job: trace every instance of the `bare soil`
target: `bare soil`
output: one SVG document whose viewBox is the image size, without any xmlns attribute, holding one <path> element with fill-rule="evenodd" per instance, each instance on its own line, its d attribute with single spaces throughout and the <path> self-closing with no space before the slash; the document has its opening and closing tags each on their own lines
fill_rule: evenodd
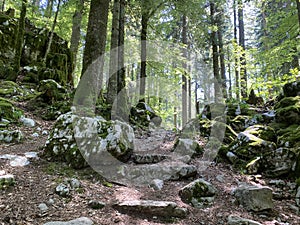
<svg viewBox="0 0 300 225">
<path fill-rule="evenodd" d="M 105 225 L 117 224 L 134 225 L 144 225 L 175 224 L 179 225 L 220 224 L 227 224 L 227 218 L 231 214 L 258 221 L 265 225 L 288 224 L 300 225 L 300 217 L 292 206 L 295 206 L 295 190 L 285 187 L 280 190 L 283 194 L 279 199 L 274 199 L 275 210 L 261 213 L 248 212 L 236 203 L 235 198 L 231 195 L 232 190 L 238 186 L 240 182 L 257 183 L 268 185 L 269 179 L 251 176 L 243 175 L 231 168 L 230 164 L 222 163 L 215 163 L 198 176 L 212 183 L 219 190 L 214 203 L 210 208 L 198 209 L 194 208 L 182 202 L 178 194 L 179 190 L 194 179 L 171 182 L 166 182 L 162 190 L 158 191 L 148 187 L 127 187 L 108 183 L 96 173 L 89 168 L 81 170 L 73 170 L 60 163 L 48 162 L 42 158 L 32 160 L 28 166 L 22 167 L 11 167 L 7 160 L 0 160 L 0 170 L 15 175 L 16 185 L 0 191 L 0 224 L 13 224 L 17 225 L 40 224 L 51 221 L 67 221 L 84 216 L 93 220 L 94 224 Z M 185 219 L 151 217 L 140 213 L 124 214 L 118 212 L 111 206 L 116 202 L 133 199 L 174 201 L 180 206 L 188 209 L 189 213 Z M 0 144 L 0 154 L 11 154 L 24 155 L 24 153 L 33 151 L 40 152 L 45 143 L 47 136 L 40 135 L 37 139 L 31 136 L 39 128 L 49 131 L 54 123 L 45 121 L 34 115 L 26 115 L 38 122 L 35 128 L 20 127 L 25 136 L 25 140 L 18 144 Z M 70 197 L 65 198 L 55 194 L 55 187 L 65 179 L 71 177 L 78 178 L 82 184 L 81 188 L 72 192 Z M 88 203 L 92 200 L 100 201 L 107 204 L 104 208 L 96 210 L 91 208 Z M 175 139 L 170 138 L 169 142 L 162 143 L 163 151 L 169 151 Z M 46 213 L 42 213 L 37 206 L 41 203 L 46 203 L 49 208 Z M 48 200 L 52 201 L 51 205 Z"/>
</svg>

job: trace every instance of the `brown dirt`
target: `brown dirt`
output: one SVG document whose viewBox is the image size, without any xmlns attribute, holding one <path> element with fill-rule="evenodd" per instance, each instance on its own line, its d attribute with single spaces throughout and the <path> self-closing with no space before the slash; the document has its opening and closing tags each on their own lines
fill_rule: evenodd
<svg viewBox="0 0 300 225">
<path fill-rule="evenodd" d="M 103 179 L 90 169 L 74 171 L 61 164 L 48 162 L 43 159 L 32 160 L 30 165 L 23 167 L 10 167 L 6 160 L 0 160 L 0 169 L 15 175 L 16 185 L 0 191 L 0 224 L 16 224 L 20 225 L 35 224 L 41 224 L 51 221 L 65 221 L 85 216 L 93 220 L 95 224 L 108 225 L 114 224 L 143 225 L 175 224 L 179 225 L 220 224 L 227 224 L 227 218 L 231 214 L 255 220 L 267 225 L 284 224 L 299 224 L 300 218 L 289 205 L 295 205 L 294 194 L 286 190 L 283 200 L 274 200 L 275 209 L 271 212 L 257 213 L 248 212 L 235 202 L 231 192 L 241 182 L 268 184 L 268 179 L 243 175 L 233 170 L 229 164 L 218 163 L 211 166 L 199 176 L 212 183 L 219 190 L 213 206 L 203 209 L 196 209 L 182 202 L 177 192 L 193 179 L 173 182 L 166 182 L 161 192 L 148 187 L 127 187 L 114 185 L 104 185 Z M 188 208 L 189 214 L 186 219 L 169 218 L 165 219 L 139 214 L 121 214 L 111 206 L 118 201 L 134 199 L 175 201 L 179 206 Z M 47 137 L 41 135 L 37 138 L 32 138 L 31 134 L 35 132 L 36 128 L 32 129 L 21 127 L 25 135 L 24 142 L 17 144 L 0 144 L 1 154 L 15 154 L 22 155 L 26 152 L 33 151 L 41 151 L 40 149 L 45 143 Z M 72 191 L 71 197 L 63 198 L 54 193 L 54 188 L 67 177 L 77 177 L 82 183 L 82 188 L 76 191 Z M 33 115 L 28 115 L 28 117 L 35 119 L 42 130 L 50 130 L 54 122 L 46 122 Z M 96 210 L 92 209 L 87 205 L 90 200 L 104 201 L 107 205 L 102 209 Z M 55 200 L 46 213 L 41 214 L 38 208 L 39 203 L 48 203 L 49 199 Z M 172 144 L 164 143 L 164 152 L 168 147 Z M 217 179 L 218 174 L 223 177 L 223 182 Z"/>
</svg>

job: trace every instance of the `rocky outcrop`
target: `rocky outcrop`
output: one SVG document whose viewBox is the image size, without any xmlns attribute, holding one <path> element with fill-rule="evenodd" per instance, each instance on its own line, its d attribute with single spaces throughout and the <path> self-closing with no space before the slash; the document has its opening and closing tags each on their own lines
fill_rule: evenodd
<svg viewBox="0 0 300 225">
<path fill-rule="evenodd" d="M 22 53 L 22 57 L 21 65 L 23 69 L 18 79 L 25 82 L 36 83 L 37 85 L 39 81 L 47 79 L 55 79 L 58 83 L 63 85 L 69 82 L 73 70 L 72 59 L 72 55 L 67 42 L 61 38 L 55 33 L 54 34 L 50 51 L 44 65 L 43 60 L 47 46 L 50 31 L 48 29 L 35 27 L 27 18 L 25 24 L 24 43 Z M 0 78 L 9 78 L 11 73 L 14 73 L 12 62 L 14 62 L 15 52 L 15 38 L 17 34 L 18 20 L 10 16 L 0 13 L 0 29 L 1 33 L 0 44 Z"/>
</svg>

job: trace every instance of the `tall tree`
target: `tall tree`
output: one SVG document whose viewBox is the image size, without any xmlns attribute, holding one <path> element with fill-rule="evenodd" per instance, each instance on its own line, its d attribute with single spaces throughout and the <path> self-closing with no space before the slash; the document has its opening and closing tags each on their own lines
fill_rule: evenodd
<svg viewBox="0 0 300 225">
<path fill-rule="evenodd" d="M 18 73 L 20 69 L 21 58 L 22 56 L 22 52 L 24 40 L 25 22 L 27 7 L 27 0 L 22 0 L 22 5 L 21 12 L 19 20 L 18 30 L 16 38 L 15 47 L 15 52 L 14 73 L 7 79 L 15 81 L 17 79 Z"/>
<path fill-rule="evenodd" d="M 182 75 L 182 126 L 183 126 L 187 123 L 188 115 L 188 106 L 187 85 L 188 87 L 187 78 L 187 63 L 185 62 L 184 61 L 182 66 L 184 71 Z M 182 17 L 182 43 L 184 46 L 183 51 L 183 55 L 186 60 L 187 58 L 187 47 L 188 41 L 187 37 L 188 27 L 187 17 L 185 13 Z"/>
<path fill-rule="evenodd" d="M 300 0 L 296 0 L 298 15 L 299 29 L 299 34 L 300 32 Z"/>
<path fill-rule="evenodd" d="M 163 2 L 159 1 L 155 1 L 141 0 L 141 15 L 142 13 L 141 20 L 141 27 L 142 25 L 141 32 L 141 59 L 140 80 L 140 95 L 142 99 L 140 100 L 145 101 L 146 80 L 147 74 L 146 75 L 147 57 L 147 40 L 148 24 L 150 19 L 155 13 L 163 4 Z"/>
<path fill-rule="evenodd" d="M 216 17 L 218 29 L 217 31 L 218 41 L 220 65 L 220 74 L 222 85 L 222 89 L 223 97 L 227 99 L 227 88 L 226 83 L 227 79 L 226 76 L 225 57 L 225 53 L 223 41 L 223 31 L 224 33 L 223 24 L 223 14 L 222 10 L 218 7 L 216 11 L 217 11 L 217 17 Z"/>
<path fill-rule="evenodd" d="M 234 38 L 233 42 L 234 46 L 234 60 L 235 82 L 236 98 L 239 102 L 240 98 L 240 77 L 239 70 L 238 55 L 238 51 L 237 34 L 237 13 L 236 9 L 237 7 L 236 0 L 233 0 L 233 5 L 234 19 L 233 17 L 234 25 Z"/>
<path fill-rule="evenodd" d="M 72 31 L 70 45 L 70 49 L 73 55 L 73 71 L 75 71 L 75 69 L 77 62 L 77 56 L 80 42 L 81 36 L 81 25 L 83 16 L 84 4 L 85 0 L 77 0 L 76 5 L 76 9 L 73 16 L 72 23 Z M 74 75 L 71 76 L 73 77 L 68 79 L 71 81 L 73 86 L 74 79 Z"/>
<path fill-rule="evenodd" d="M 220 75 L 219 68 L 220 70 L 219 64 L 219 60 L 218 43 L 217 28 L 217 24 L 215 20 L 216 7 L 214 2 L 211 1 L 210 4 L 210 8 L 211 24 L 212 28 L 211 35 L 212 48 L 213 56 L 213 64 L 214 84 L 214 91 L 215 101 L 217 102 L 218 100 L 221 96 L 220 88 L 219 87 L 221 83 L 220 80 Z"/>
<path fill-rule="evenodd" d="M 110 0 L 91 0 L 86 39 L 83 57 L 83 64 L 81 77 L 76 93 L 76 104 L 80 105 L 85 104 L 90 104 L 89 107 L 95 107 L 98 96 L 102 86 L 103 78 L 104 55 L 105 51 L 107 32 L 108 15 L 109 7 Z"/>
<path fill-rule="evenodd" d="M 114 0 L 113 13 L 112 24 L 111 33 L 110 54 L 109 71 L 109 75 L 107 93 L 107 104 L 112 105 L 117 95 L 118 83 L 118 70 L 120 69 L 118 64 L 119 56 L 119 37 L 120 31 L 119 33 L 120 13 L 120 0 Z"/>
<path fill-rule="evenodd" d="M 238 0 L 238 11 L 239 31 L 239 44 L 242 49 L 242 52 L 240 58 L 240 69 L 241 89 L 241 93 L 243 98 L 247 98 L 247 75 L 246 64 L 245 39 L 244 20 L 244 9 L 243 2 L 242 0 Z"/>
</svg>

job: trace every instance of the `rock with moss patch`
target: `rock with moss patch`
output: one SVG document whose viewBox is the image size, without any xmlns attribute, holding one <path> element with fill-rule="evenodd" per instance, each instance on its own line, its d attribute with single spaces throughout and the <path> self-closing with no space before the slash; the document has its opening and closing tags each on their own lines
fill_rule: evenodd
<svg viewBox="0 0 300 225">
<path fill-rule="evenodd" d="M 0 119 L 2 119 L 2 118 L 12 122 L 17 122 L 23 114 L 23 111 L 17 107 L 10 101 L 4 98 L 1 98 L 0 96 Z"/>
<path fill-rule="evenodd" d="M 57 120 L 49 136 L 45 146 L 44 156 L 50 160 L 57 160 L 65 162 L 75 168 L 82 168 L 88 166 L 88 162 L 97 164 L 97 160 L 101 160 L 101 155 L 109 152 L 114 157 L 124 162 L 128 160 L 132 154 L 134 137 L 133 129 L 127 124 L 119 121 L 107 121 L 101 117 L 81 117 L 70 112 L 69 113 L 61 115 Z"/>
<path fill-rule="evenodd" d="M 297 97 L 286 97 L 284 98 L 279 102 L 275 105 L 276 117 L 275 115 L 276 122 L 281 123 L 288 124 L 286 125 L 299 124 L 300 122 L 300 96 L 295 96 Z"/>
<path fill-rule="evenodd" d="M 152 123 L 156 126 L 160 126 L 160 125 L 162 121 L 161 117 L 147 104 L 143 102 L 139 102 L 136 106 L 137 107 L 132 107 L 130 113 L 130 120 L 131 124 L 136 125 L 143 128 L 148 128 L 150 124 L 151 123 Z"/>
<path fill-rule="evenodd" d="M 19 130 L 10 131 L 8 130 L 0 130 L 0 142 L 2 141 L 8 143 L 17 142 L 21 142 L 23 138 L 23 135 L 21 131 Z"/>
<path fill-rule="evenodd" d="M 276 144 L 273 142 L 264 140 L 251 133 L 256 132 L 256 127 L 251 127 L 254 129 L 250 129 L 250 128 L 245 131 L 238 134 L 238 136 L 234 142 L 230 145 L 229 150 L 229 151 L 233 152 L 236 156 L 243 160 L 251 160 L 255 158 L 264 154 L 267 154 L 274 151 L 276 148 Z"/>
<path fill-rule="evenodd" d="M 6 175 L 1 175 L 0 178 L 0 189 L 7 188 L 5 187 L 13 186 L 15 183 L 15 179 L 14 175 L 10 174 L 4 174 Z"/>
<path fill-rule="evenodd" d="M 209 205 L 212 203 L 217 192 L 216 188 L 211 184 L 208 182 L 202 179 L 198 179 L 184 187 L 179 191 L 179 194 L 183 202 L 190 204 L 197 208 L 201 208 L 205 206 Z"/>
</svg>

